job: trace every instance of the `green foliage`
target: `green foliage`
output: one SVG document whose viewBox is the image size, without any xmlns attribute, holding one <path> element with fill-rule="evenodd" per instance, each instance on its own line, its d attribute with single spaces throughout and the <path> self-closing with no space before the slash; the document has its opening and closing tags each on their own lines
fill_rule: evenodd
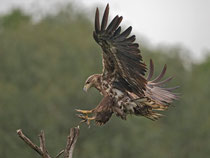
<svg viewBox="0 0 210 158">
<path fill-rule="evenodd" d="M 2 25 L 0 26 L 6 29 L 14 29 L 24 24 L 24 25 L 30 22 L 30 16 L 26 15 L 21 12 L 22 11 L 18 9 L 14 9 L 16 10 L 12 10 L 14 11 L 9 14 L 9 15 L 1 17 L 0 23 Z"/>
<path fill-rule="evenodd" d="M 82 91 L 83 83 L 90 74 L 101 72 L 101 51 L 95 42 L 92 37 L 92 25 L 85 15 L 75 12 L 71 14 L 72 10 L 65 10 L 54 16 L 48 16 L 37 23 L 33 23 L 30 16 L 23 14 L 20 10 L 16 10 L 11 13 L 0 18 L 0 113 L 0 157 L 20 157 L 24 158 L 33 157 L 37 157 L 36 153 L 27 147 L 17 136 L 15 131 L 20 128 L 34 141 L 37 142 L 37 135 L 41 129 L 45 130 L 49 152 L 55 155 L 65 146 L 66 138 L 69 128 L 78 124 L 79 120 L 76 118 L 74 109 L 78 108 L 85 109 L 89 109 L 95 107 L 102 98 L 95 89 L 86 94 Z M 186 68 L 186 62 L 190 63 L 188 59 L 183 58 L 183 54 L 187 57 L 187 51 L 180 47 L 169 47 L 151 48 L 147 45 L 142 47 L 142 53 L 147 64 L 151 57 L 155 63 L 155 71 L 157 75 L 165 63 L 168 65 L 168 69 L 167 76 L 174 75 L 175 79 L 169 84 L 172 86 L 180 85 L 181 99 L 174 104 L 177 106 L 164 113 L 167 117 L 155 122 L 140 117 L 130 116 L 127 121 L 123 121 L 114 116 L 108 124 L 102 127 L 91 127 L 89 130 L 85 125 L 81 127 L 81 132 L 74 156 L 82 158 L 106 158 L 110 157 L 117 158 L 137 157 L 148 158 L 164 157 L 177 158 L 187 158 L 207 157 L 210 153 L 209 147 L 210 131 L 209 101 L 210 85 L 209 79 L 210 73 L 210 57 L 200 64 L 193 64 L 190 70 Z"/>
</svg>

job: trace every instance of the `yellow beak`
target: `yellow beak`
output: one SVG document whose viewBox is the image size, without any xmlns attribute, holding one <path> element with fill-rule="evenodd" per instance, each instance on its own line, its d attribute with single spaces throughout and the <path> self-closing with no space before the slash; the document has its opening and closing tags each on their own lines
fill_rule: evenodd
<svg viewBox="0 0 210 158">
<path fill-rule="evenodd" d="M 87 83 L 85 86 L 84 84 L 83 91 L 87 92 L 90 87 L 89 83 L 88 85 Z"/>
</svg>

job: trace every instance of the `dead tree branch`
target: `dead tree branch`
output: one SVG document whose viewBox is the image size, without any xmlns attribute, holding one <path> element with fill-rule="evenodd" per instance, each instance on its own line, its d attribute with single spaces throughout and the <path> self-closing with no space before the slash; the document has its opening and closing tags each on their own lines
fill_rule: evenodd
<svg viewBox="0 0 210 158">
<path fill-rule="evenodd" d="M 38 146 L 32 142 L 29 138 L 24 135 L 21 129 L 18 129 L 17 132 L 18 136 L 30 147 L 34 150 L 43 158 L 52 158 L 49 154 L 46 147 L 45 136 L 44 131 L 42 130 L 39 136 L 40 146 Z M 72 128 L 70 129 L 70 133 L 67 139 L 67 141 L 66 148 L 59 153 L 57 154 L 56 158 L 58 158 L 63 154 L 64 154 L 64 158 L 72 158 L 75 145 L 77 141 L 79 134 L 79 125 L 78 127 Z"/>
<path fill-rule="evenodd" d="M 43 154 L 42 150 L 28 138 L 24 135 L 21 129 L 17 130 L 17 133 L 22 140 L 33 149 L 40 155 L 42 156 Z"/>
<path fill-rule="evenodd" d="M 73 154 L 73 152 L 77 139 L 79 135 L 79 128 L 71 128 L 70 131 L 70 133 L 67 139 L 67 143 L 66 148 L 64 151 L 64 157 L 67 158 L 72 158 Z"/>
</svg>

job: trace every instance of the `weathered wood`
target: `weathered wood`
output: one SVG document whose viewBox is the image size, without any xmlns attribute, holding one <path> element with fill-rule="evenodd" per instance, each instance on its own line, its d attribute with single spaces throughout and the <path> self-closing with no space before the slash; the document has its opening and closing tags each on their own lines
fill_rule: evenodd
<svg viewBox="0 0 210 158">
<path fill-rule="evenodd" d="M 41 130 L 41 132 L 39 136 L 40 146 L 40 147 L 33 143 L 29 138 L 24 135 L 21 129 L 18 129 L 17 132 L 18 136 L 30 147 L 34 150 L 43 158 L 52 158 L 48 153 L 46 146 L 45 135 L 43 130 Z M 58 153 L 56 157 L 57 158 L 58 158 L 63 154 L 64 154 L 64 158 L 72 158 L 74 149 L 79 135 L 79 126 L 70 129 L 70 133 L 68 137 L 67 136 L 67 141 L 66 148 Z"/>
<path fill-rule="evenodd" d="M 41 149 L 35 144 L 27 137 L 24 135 L 21 129 L 18 129 L 17 132 L 18 136 L 28 145 L 33 149 L 40 155 L 43 156 L 43 153 Z"/>
<path fill-rule="evenodd" d="M 77 141 L 79 134 L 79 125 L 78 127 L 72 128 L 70 129 L 70 133 L 67 139 L 66 150 L 65 148 L 64 154 L 64 158 L 71 158 L 73 157 L 73 153 L 75 145 Z"/>
<path fill-rule="evenodd" d="M 45 135 L 43 130 L 41 130 L 41 132 L 39 136 L 40 144 L 40 149 L 42 150 L 43 154 L 43 158 L 50 158 L 50 155 L 48 153 L 46 148 Z"/>
</svg>

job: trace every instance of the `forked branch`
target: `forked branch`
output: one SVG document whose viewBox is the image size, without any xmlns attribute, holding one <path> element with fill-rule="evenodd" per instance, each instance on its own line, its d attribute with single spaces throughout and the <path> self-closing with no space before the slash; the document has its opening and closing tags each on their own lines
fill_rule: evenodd
<svg viewBox="0 0 210 158">
<path fill-rule="evenodd" d="M 47 150 L 46 145 L 44 131 L 42 130 L 39 136 L 40 146 L 38 146 L 31 141 L 28 137 L 24 135 L 21 129 L 18 129 L 17 132 L 18 136 L 30 147 L 34 150 L 43 158 L 52 158 L 49 154 Z M 77 141 L 79 134 L 79 126 L 70 129 L 70 133 L 67 139 L 67 141 L 66 148 L 57 154 L 56 158 L 58 158 L 63 154 L 64 154 L 64 158 L 72 158 L 75 145 Z"/>
<path fill-rule="evenodd" d="M 79 128 L 71 128 L 70 131 L 70 133 L 67 139 L 66 149 L 64 151 L 64 158 L 72 158 L 75 145 L 77 141 L 77 139 L 79 135 Z"/>
</svg>

